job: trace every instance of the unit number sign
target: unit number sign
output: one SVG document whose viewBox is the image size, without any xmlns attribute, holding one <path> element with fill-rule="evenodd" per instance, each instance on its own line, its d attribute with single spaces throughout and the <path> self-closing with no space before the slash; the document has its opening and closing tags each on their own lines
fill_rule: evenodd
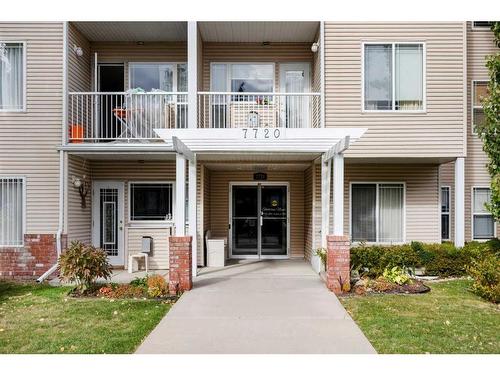
<svg viewBox="0 0 500 375">
<path fill-rule="evenodd" d="M 278 128 L 244 128 L 242 129 L 243 139 L 277 139 L 281 138 L 282 134 L 280 129 Z"/>
</svg>

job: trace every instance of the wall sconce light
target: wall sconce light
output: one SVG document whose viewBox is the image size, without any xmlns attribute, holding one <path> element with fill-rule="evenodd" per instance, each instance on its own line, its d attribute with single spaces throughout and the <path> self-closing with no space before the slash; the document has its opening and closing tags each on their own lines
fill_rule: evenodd
<svg viewBox="0 0 500 375">
<path fill-rule="evenodd" d="M 74 51 L 77 56 L 79 57 L 83 56 L 83 49 L 81 47 L 74 45 L 73 48 Z"/>
<path fill-rule="evenodd" d="M 319 50 L 319 43 L 315 42 L 311 45 L 311 50 L 314 54 L 315 53 Z"/>
<path fill-rule="evenodd" d="M 72 183 L 75 188 L 78 189 L 81 200 L 81 208 L 86 208 L 86 197 L 88 193 L 89 189 L 89 184 L 87 180 L 86 175 L 83 175 L 82 178 L 77 178 L 79 177 L 72 176 Z"/>
</svg>

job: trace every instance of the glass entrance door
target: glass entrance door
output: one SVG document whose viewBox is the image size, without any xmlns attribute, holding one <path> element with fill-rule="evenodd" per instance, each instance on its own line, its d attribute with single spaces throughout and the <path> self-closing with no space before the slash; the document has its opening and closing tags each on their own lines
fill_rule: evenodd
<svg viewBox="0 0 500 375">
<path fill-rule="evenodd" d="M 286 257 L 288 246 L 288 232 L 287 213 L 288 209 L 287 194 L 287 186 L 281 185 L 260 184 L 256 185 L 232 185 L 232 192 L 231 245 L 231 256 L 236 258 L 277 257 Z"/>
</svg>

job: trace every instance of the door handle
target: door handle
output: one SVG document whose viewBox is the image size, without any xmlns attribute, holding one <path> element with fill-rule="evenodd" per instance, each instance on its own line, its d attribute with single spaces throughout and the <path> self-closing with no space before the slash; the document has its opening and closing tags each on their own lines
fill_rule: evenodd
<svg viewBox="0 0 500 375">
<path fill-rule="evenodd" d="M 263 217 L 261 214 L 260 219 L 260 226 L 263 226 Z"/>
</svg>

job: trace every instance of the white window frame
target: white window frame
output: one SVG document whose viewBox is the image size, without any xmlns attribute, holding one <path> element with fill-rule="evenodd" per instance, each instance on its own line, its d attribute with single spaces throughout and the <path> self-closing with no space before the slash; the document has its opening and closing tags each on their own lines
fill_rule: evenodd
<svg viewBox="0 0 500 375">
<path fill-rule="evenodd" d="M 443 214 L 447 214 L 449 218 L 448 223 L 448 238 L 442 238 L 441 236 L 441 241 L 447 241 L 451 240 L 451 190 L 451 186 L 449 185 L 442 185 L 441 187 L 440 185 L 439 196 L 439 213 L 440 233 L 442 233 L 442 218 Z M 448 189 L 448 196 L 449 202 L 448 206 L 449 206 L 448 212 L 443 212 L 442 209 L 442 193 L 443 189 Z"/>
<path fill-rule="evenodd" d="M 412 113 L 417 114 L 424 114 L 427 112 L 426 87 L 427 89 L 426 80 L 426 68 L 427 56 L 426 41 L 414 40 L 383 41 L 375 40 L 373 41 L 362 41 L 361 44 L 361 112 L 369 114 L 378 113 L 403 114 L 403 115 Z M 422 109 L 416 110 L 395 110 L 395 103 L 395 46 L 399 44 L 414 45 L 422 45 L 423 62 L 422 67 L 423 70 L 422 75 L 423 84 L 422 91 L 423 95 L 422 102 Z M 388 110 L 369 110 L 365 109 L 365 45 L 379 45 L 381 44 L 388 44 L 392 45 L 392 109 Z"/>
<path fill-rule="evenodd" d="M 19 113 L 26 112 L 27 94 L 27 42 L 18 40 L 7 40 L 1 39 L 0 43 L 15 43 L 22 44 L 23 52 L 23 68 L 22 66 L 23 72 L 23 87 L 22 96 L 23 94 L 22 103 L 22 108 L 16 109 L 0 109 L 0 112 L 15 112 Z"/>
<path fill-rule="evenodd" d="M 127 187 L 127 193 L 128 197 L 127 201 L 128 205 L 128 223 L 132 225 L 136 225 L 147 224 L 153 226 L 157 225 L 161 226 L 165 224 L 172 225 L 175 223 L 175 207 L 176 203 L 175 186 L 175 181 L 143 180 L 134 180 L 128 182 Z M 132 206 L 132 201 L 131 186 L 134 184 L 170 184 L 172 189 L 172 206 L 171 204 L 172 211 L 172 215 L 170 220 L 132 220 L 131 216 Z"/>
<path fill-rule="evenodd" d="M 474 109 L 480 109 L 484 110 L 482 106 L 476 106 L 474 105 L 475 93 L 475 84 L 479 82 L 480 83 L 484 83 L 488 84 L 489 80 L 487 79 L 485 80 L 477 79 L 475 80 L 471 80 L 471 104 L 470 115 L 471 131 L 472 135 L 477 136 L 477 132 L 475 131 L 474 116 Z"/>
<path fill-rule="evenodd" d="M 491 239 L 496 237 L 496 236 L 498 230 L 497 226 L 497 222 L 493 219 L 494 227 L 493 231 L 493 235 L 491 238 L 487 239 L 476 239 L 474 236 L 474 216 L 492 216 L 491 213 L 475 213 L 474 210 L 474 190 L 477 189 L 487 189 L 491 190 L 491 186 L 479 185 L 475 185 L 471 187 L 471 207 L 470 205 L 471 211 L 471 238 L 473 241 L 482 242 L 486 242 Z"/>
<path fill-rule="evenodd" d="M 0 175 L 0 180 L 9 179 L 16 179 L 22 181 L 22 221 L 22 241 L 23 243 L 18 245 L 10 245 L 0 244 L 0 248 L 19 248 L 24 247 L 24 241 L 24 237 L 26 233 L 26 209 L 27 205 L 26 200 L 27 197 L 26 176 L 18 176 L 4 175 Z"/>
<path fill-rule="evenodd" d="M 151 61 L 147 62 L 134 61 L 132 62 L 128 62 L 128 89 L 134 89 L 131 87 L 132 73 L 132 67 L 135 65 L 173 65 L 174 67 L 173 81 L 172 83 L 173 91 L 171 92 L 178 93 L 187 94 L 187 91 L 183 92 L 179 92 L 177 84 L 178 84 L 178 65 L 184 65 L 188 66 L 186 62 L 155 62 Z"/>
<path fill-rule="evenodd" d="M 212 91 L 213 83 L 213 65 L 226 65 L 226 87 L 230 90 L 226 92 L 231 92 L 231 87 L 232 71 L 231 67 L 234 65 L 272 65 L 273 71 L 272 77 L 273 81 L 273 90 L 267 94 L 276 94 L 276 63 L 271 61 L 269 62 L 262 61 L 258 62 L 247 61 L 241 62 L 228 62 L 220 61 L 222 62 L 215 61 L 210 63 L 210 91 Z"/>
<path fill-rule="evenodd" d="M 475 26 L 474 23 L 480 21 L 471 21 L 471 30 L 480 31 L 491 31 L 490 28 L 490 26 Z M 493 20 L 492 22 L 494 22 Z"/>
<path fill-rule="evenodd" d="M 400 181 L 350 181 L 349 184 L 349 238 L 352 239 L 352 221 L 353 217 L 352 210 L 352 185 L 376 185 L 376 241 L 367 241 L 366 244 L 384 244 L 388 245 L 395 244 L 402 244 L 406 243 L 406 182 Z M 403 232 L 403 236 L 402 241 L 394 242 L 379 241 L 379 186 L 386 184 L 403 185 L 403 226 L 402 230 Z M 353 241 L 353 244 L 358 244 L 362 241 Z"/>
</svg>

